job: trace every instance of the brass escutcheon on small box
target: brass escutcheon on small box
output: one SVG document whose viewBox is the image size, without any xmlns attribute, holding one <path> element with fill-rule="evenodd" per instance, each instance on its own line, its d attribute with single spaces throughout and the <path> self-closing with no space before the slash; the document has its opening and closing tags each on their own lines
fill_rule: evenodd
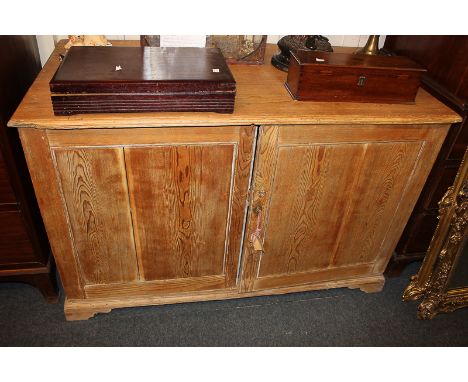
<svg viewBox="0 0 468 382">
<path fill-rule="evenodd" d="M 366 79 L 365 75 L 361 75 L 358 80 L 358 81 L 357 85 L 361 87 L 363 87 L 365 83 Z"/>
</svg>

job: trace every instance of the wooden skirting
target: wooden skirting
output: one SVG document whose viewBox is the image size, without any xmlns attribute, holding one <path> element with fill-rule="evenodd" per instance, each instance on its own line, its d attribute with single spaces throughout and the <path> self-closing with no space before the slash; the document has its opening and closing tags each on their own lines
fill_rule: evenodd
<svg viewBox="0 0 468 382">
<path fill-rule="evenodd" d="M 242 293 L 235 291 L 211 291 L 192 293 L 188 293 L 160 296 L 156 296 L 108 298 L 66 299 L 64 309 L 66 317 L 68 321 L 81 320 L 89 319 L 98 313 L 108 313 L 112 310 L 118 308 L 159 305 L 204 301 L 231 299 L 249 297 L 273 295 L 283 294 L 333 288 L 346 287 L 352 289 L 358 288 L 367 293 L 378 292 L 382 290 L 385 280 L 382 275 L 374 275 L 365 277 L 315 283 L 291 287 L 278 288 L 258 291 Z"/>
</svg>

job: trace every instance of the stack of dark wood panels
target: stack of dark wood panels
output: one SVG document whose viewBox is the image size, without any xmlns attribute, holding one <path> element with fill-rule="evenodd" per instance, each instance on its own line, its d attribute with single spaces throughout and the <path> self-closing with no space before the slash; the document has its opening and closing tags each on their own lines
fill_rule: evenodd
<svg viewBox="0 0 468 382">
<path fill-rule="evenodd" d="M 167 112 L 208 112 L 233 113 L 236 90 L 236 83 L 220 50 L 216 48 L 168 48 L 146 47 L 72 47 L 66 55 L 50 83 L 51 96 L 55 116 L 88 113 Z"/>
</svg>

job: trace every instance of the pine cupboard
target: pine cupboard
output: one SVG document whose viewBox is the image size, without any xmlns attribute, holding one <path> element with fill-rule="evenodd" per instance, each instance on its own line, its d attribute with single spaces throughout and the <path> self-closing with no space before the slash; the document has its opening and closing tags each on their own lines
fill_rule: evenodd
<svg viewBox="0 0 468 382">
<path fill-rule="evenodd" d="M 18 128 L 44 221 L 66 294 L 65 313 L 68 320 L 87 319 L 97 313 L 123 307 L 255 296 L 336 287 L 359 288 L 367 292 L 379 291 L 384 284 L 383 272 L 410 214 L 451 123 L 458 121 L 458 116 L 423 90 L 419 91 L 415 105 L 398 105 L 301 102 L 293 101 L 284 87 L 285 74 L 269 66 L 231 66 L 238 88 L 234 113 L 230 115 L 211 113 L 157 113 L 80 115 L 59 118 L 53 115 L 48 84 L 58 65 L 59 47 L 48 62 L 8 125 Z"/>
</svg>

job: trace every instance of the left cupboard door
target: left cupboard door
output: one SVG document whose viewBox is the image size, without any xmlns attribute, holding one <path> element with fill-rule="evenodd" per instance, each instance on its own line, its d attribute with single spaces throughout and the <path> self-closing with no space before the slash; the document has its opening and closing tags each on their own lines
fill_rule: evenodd
<svg viewBox="0 0 468 382">
<path fill-rule="evenodd" d="M 238 287 L 238 274 L 255 135 L 255 126 L 226 126 L 222 127 L 139 129 L 125 129 L 110 132 L 106 130 L 66 131 L 48 132 L 52 160 L 70 237 L 73 254 L 85 298 L 160 296 L 194 293 L 202 291 L 235 291 Z M 63 251 L 63 256 L 58 255 L 59 265 L 70 262 L 69 252 Z"/>
</svg>

